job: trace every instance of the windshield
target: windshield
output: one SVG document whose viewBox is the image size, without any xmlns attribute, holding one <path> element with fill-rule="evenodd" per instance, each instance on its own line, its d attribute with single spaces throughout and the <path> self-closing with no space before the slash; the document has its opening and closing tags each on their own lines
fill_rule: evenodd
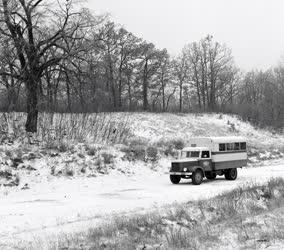
<svg viewBox="0 0 284 250">
<path fill-rule="evenodd" d="M 199 158 L 199 151 L 182 151 L 181 157 L 184 158 Z"/>
</svg>

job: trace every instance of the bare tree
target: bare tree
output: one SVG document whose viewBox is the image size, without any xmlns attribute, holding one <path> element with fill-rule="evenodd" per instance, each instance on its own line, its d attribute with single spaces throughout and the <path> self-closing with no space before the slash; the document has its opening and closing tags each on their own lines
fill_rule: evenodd
<svg viewBox="0 0 284 250">
<path fill-rule="evenodd" d="M 58 1 L 57 5 L 51 4 L 46 0 L 3 0 L 0 9 L 0 36 L 11 39 L 11 45 L 16 49 L 17 59 L 15 63 L 20 69 L 19 73 L 15 75 L 10 72 L 2 72 L 1 75 L 7 75 L 19 79 L 25 83 L 27 98 L 27 111 L 26 132 L 37 132 L 38 105 L 38 98 L 39 84 L 44 71 L 48 68 L 59 63 L 62 60 L 66 58 L 75 51 L 73 47 L 75 45 L 74 40 L 79 39 L 77 31 L 83 22 L 78 13 L 73 10 L 73 1 Z"/>
<path fill-rule="evenodd" d="M 159 51 L 155 48 L 154 44 L 150 43 L 143 42 L 140 47 L 141 51 L 141 58 L 142 60 L 140 64 L 141 66 L 142 86 L 143 106 L 143 110 L 148 110 L 149 103 L 148 99 L 148 95 L 149 87 L 150 83 L 149 82 L 150 80 L 156 72 L 159 66 L 159 61 L 158 59 L 160 55 L 160 51 Z"/>
<path fill-rule="evenodd" d="M 191 70 L 191 77 L 197 96 L 199 109 L 203 106 L 203 110 L 216 111 L 218 102 L 218 98 L 224 100 L 223 95 L 230 86 L 232 87 L 235 83 L 235 75 L 237 72 L 230 50 L 226 46 L 213 41 L 213 36 L 207 36 L 198 43 L 195 42 L 186 46 L 184 52 L 188 58 Z M 233 96 L 233 88 L 231 88 L 231 93 Z"/>
<path fill-rule="evenodd" d="M 185 50 L 183 50 L 181 54 L 174 62 L 174 73 L 176 76 L 178 81 L 179 91 L 179 111 L 182 112 L 183 110 L 183 89 L 185 82 L 189 80 L 190 66 L 190 61 L 189 61 Z"/>
<path fill-rule="evenodd" d="M 2 74 L 0 78 L 0 85 L 4 86 L 6 90 L 7 96 L 7 105 L 6 109 L 8 112 L 13 111 L 15 110 L 22 82 L 20 80 L 13 77 L 11 75 L 15 75 L 18 71 L 14 64 L 15 60 L 16 57 L 15 52 L 9 45 L 9 41 L 6 39 L 2 39 L 0 49 L 0 73 L 3 72 L 9 72 L 10 75 Z"/>
</svg>

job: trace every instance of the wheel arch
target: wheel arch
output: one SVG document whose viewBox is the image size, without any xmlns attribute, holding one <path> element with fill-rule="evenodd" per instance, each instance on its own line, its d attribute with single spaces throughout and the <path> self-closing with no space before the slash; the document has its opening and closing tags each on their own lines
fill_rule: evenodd
<svg viewBox="0 0 284 250">
<path fill-rule="evenodd" d="M 205 174 L 205 172 L 203 168 L 200 166 L 196 166 L 192 168 L 192 172 L 194 172 L 198 170 L 200 170 L 202 173 L 204 178 Z"/>
</svg>

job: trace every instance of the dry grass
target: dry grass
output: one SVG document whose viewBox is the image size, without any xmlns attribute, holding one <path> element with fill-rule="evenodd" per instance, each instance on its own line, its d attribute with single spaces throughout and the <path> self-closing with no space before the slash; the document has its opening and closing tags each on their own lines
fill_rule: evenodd
<svg viewBox="0 0 284 250">
<path fill-rule="evenodd" d="M 74 114 L 44 113 L 40 113 L 38 121 L 38 131 L 36 135 L 33 139 L 35 143 L 49 147 L 66 144 L 82 142 L 102 144 L 116 144 L 124 142 L 129 137 L 128 116 L 127 114 L 117 117 L 114 113 Z M 0 141 L 7 140 L 20 140 L 23 142 L 26 138 L 25 127 L 26 114 L 22 113 L 0 113 Z"/>
<path fill-rule="evenodd" d="M 141 215 L 116 217 L 100 227 L 95 227 L 78 234 L 70 234 L 60 235 L 51 240 L 47 239 L 33 242 L 23 249 L 38 249 L 39 246 L 46 246 L 46 249 L 234 249 L 259 249 L 260 247 L 279 246 L 283 247 L 284 233 L 284 217 L 283 213 L 284 209 L 284 179 L 272 179 L 265 185 L 253 185 L 240 188 L 218 196 L 212 199 L 172 206 Z M 25 242 L 22 246 L 27 246 Z"/>
</svg>

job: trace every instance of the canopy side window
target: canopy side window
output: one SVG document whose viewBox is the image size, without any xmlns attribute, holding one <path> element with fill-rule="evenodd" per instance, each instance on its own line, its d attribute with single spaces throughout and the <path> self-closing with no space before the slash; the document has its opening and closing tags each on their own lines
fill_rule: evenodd
<svg viewBox="0 0 284 250">
<path fill-rule="evenodd" d="M 234 149 L 234 143 L 226 143 L 226 147 L 227 151 L 233 151 Z"/>
<path fill-rule="evenodd" d="M 246 150 L 246 142 L 241 142 L 240 145 L 240 149 L 242 150 Z"/>
<path fill-rule="evenodd" d="M 234 150 L 240 150 L 240 143 L 234 143 Z"/>
<path fill-rule="evenodd" d="M 226 151 L 226 147 L 225 143 L 220 143 L 219 146 L 219 151 Z"/>
</svg>

